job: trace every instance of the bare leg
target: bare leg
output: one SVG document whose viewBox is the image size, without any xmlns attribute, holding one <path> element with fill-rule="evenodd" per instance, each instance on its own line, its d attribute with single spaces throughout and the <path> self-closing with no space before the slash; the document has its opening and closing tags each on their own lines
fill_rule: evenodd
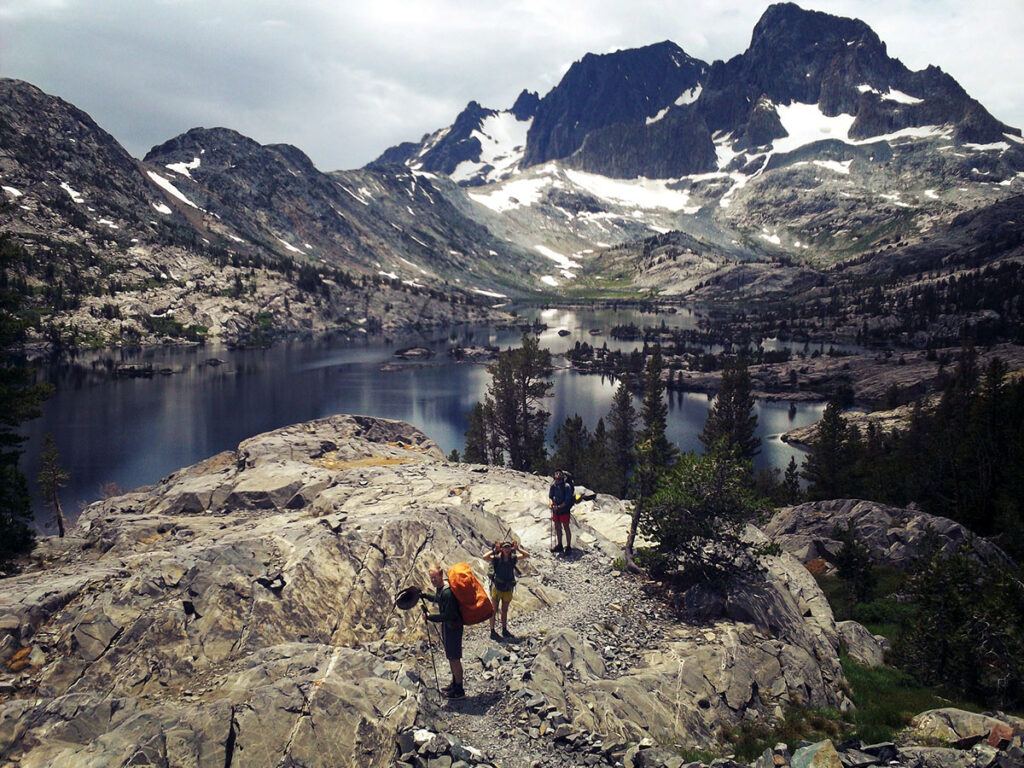
<svg viewBox="0 0 1024 768">
<path fill-rule="evenodd" d="M 459 687 L 463 686 L 463 667 L 461 659 L 449 659 L 453 680 Z"/>
<path fill-rule="evenodd" d="M 509 606 L 509 601 L 501 601 L 501 617 L 503 629 L 504 632 L 507 632 L 507 617 Z"/>
</svg>

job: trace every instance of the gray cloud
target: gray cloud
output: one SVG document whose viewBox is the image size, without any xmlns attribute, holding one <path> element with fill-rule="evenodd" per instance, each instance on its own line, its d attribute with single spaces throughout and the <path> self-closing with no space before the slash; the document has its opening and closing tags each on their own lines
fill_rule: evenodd
<svg viewBox="0 0 1024 768">
<path fill-rule="evenodd" d="M 0 0 L 0 75 L 24 79 L 81 107 L 136 155 L 192 126 L 229 126 L 263 143 L 284 142 L 299 146 L 324 170 L 364 165 L 389 146 L 447 125 L 471 98 L 496 109 L 508 107 L 522 88 L 546 93 L 571 63 L 589 52 L 602 52 L 672 39 L 692 55 L 709 61 L 728 58 L 745 50 L 754 25 L 768 4 L 765 0 L 691 0 L 687 2 L 595 0 L 555 3 L 544 0 L 497 0 L 479 4 L 456 0 L 391 0 L 326 2 L 319 0 Z M 818 0 L 803 7 L 861 18 L 873 27 L 893 54 L 914 70 L 935 63 L 953 76 L 998 118 L 1015 126 L 1024 124 L 1024 108 L 1018 96 L 1024 73 L 1019 41 L 1024 39 L 1024 5 L 1018 0 L 991 0 L 982 6 L 962 0 L 893 0 L 885 4 L 860 0 Z"/>
</svg>

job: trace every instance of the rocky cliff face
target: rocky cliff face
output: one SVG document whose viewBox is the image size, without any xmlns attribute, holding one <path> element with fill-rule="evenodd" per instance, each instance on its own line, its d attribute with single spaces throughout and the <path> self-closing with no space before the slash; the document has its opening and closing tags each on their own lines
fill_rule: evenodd
<svg viewBox="0 0 1024 768">
<path fill-rule="evenodd" d="M 397 754 L 396 737 L 418 725 L 458 733 L 469 748 L 476 733 L 486 733 L 488 752 L 507 756 L 501 765 L 575 764 L 577 748 L 611 757 L 628 740 L 711 745 L 721 723 L 778 716 L 790 703 L 845 706 L 837 654 L 838 634 L 827 605 L 805 569 L 788 556 L 770 560 L 768 581 L 700 627 L 677 622 L 669 609 L 609 567 L 619 549 L 604 534 L 621 539 L 628 517 L 621 503 L 607 496 L 578 506 L 577 556 L 559 561 L 547 554 L 546 480 L 501 470 L 446 463 L 432 441 L 405 424 L 341 415 L 264 434 L 143 489 L 91 506 L 67 541 L 44 541 L 38 567 L 5 581 L 0 625 L 4 699 L 0 704 L 0 754 L 25 766 L 72 764 L 232 765 L 282 761 L 305 765 L 389 766 Z M 427 565 L 468 560 L 483 575 L 481 555 L 493 540 L 514 534 L 529 551 L 513 606 L 511 626 L 520 638 L 507 645 L 485 640 L 486 628 L 468 628 L 465 658 L 470 700 L 439 710 L 428 640 L 419 611 L 395 611 L 393 596 L 409 583 L 425 586 Z"/>
</svg>

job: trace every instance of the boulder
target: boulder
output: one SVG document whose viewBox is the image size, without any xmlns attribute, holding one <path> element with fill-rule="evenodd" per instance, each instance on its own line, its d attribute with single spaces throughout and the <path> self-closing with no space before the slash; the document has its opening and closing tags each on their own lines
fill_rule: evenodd
<svg viewBox="0 0 1024 768">
<path fill-rule="evenodd" d="M 854 621 L 845 621 L 836 623 L 842 642 L 849 656 L 862 665 L 870 667 L 883 666 L 885 659 L 885 654 L 891 650 L 891 643 L 881 635 L 874 635 L 862 625 Z"/>
<path fill-rule="evenodd" d="M 1011 563 L 1009 559 L 998 547 L 974 535 L 962 525 L 946 518 L 930 515 L 914 508 L 898 508 L 856 499 L 839 499 L 803 504 L 779 510 L 763 528 L 765 535 L 806 564 L 819 557 L 831 561 L 842 546 L 835 534 L 852 526 L 860 543 L 867 547 L 874 563 L 887 565 L 909 572 L 935 539 L 944 551 L 951 552 L 967 544 L 986 562 L 1003 565 Z"/>
<path fill-rule="evenodd" d="M 988 739 L 992 732 L 1005 733 L 1024 732 L 1024 722 L 1019 718 L 974 713 L 954 708 L 941 708 L 922 713 L 913 718 L 909 726 L 901 734 L 901 739 L 906 743 L 919 743 L 935 745 L 950 745 L 964 748 Z"/>
<path fill-rule="evenodd" d="M 793 754 L 791 761 L 792 768 L 843 768 L 838 751 L 829 739 L 800 748 Z"/>
</svg>

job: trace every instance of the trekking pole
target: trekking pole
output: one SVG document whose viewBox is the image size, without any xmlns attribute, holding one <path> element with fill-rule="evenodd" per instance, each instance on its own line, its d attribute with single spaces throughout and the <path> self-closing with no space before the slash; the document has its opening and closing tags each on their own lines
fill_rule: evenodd
<svg viewBox="0 0 1024 768">
<path fill-rule="evenodd" d="M 438 676 L 432 642 L 430 635 L 430 624 L 426 617 L 426 613 L 424 612 L 423 616 L 425 624 L 427 641 L 435 679 L 435 689 L 440 696 L 440 692 Z"/>
<path fill-rule="evenodd" d="M 401 590 L 395 600 L 394 607 L 407 611 L 419 604 L 421 608 L 425 625 L 427 642 L 435 678 L 435 690 L 440 694 L 439 682 L 430 631 L 430 627 L 424 602 L 425 598 L 419 588 L 414 585 Z"/>
</svg>

